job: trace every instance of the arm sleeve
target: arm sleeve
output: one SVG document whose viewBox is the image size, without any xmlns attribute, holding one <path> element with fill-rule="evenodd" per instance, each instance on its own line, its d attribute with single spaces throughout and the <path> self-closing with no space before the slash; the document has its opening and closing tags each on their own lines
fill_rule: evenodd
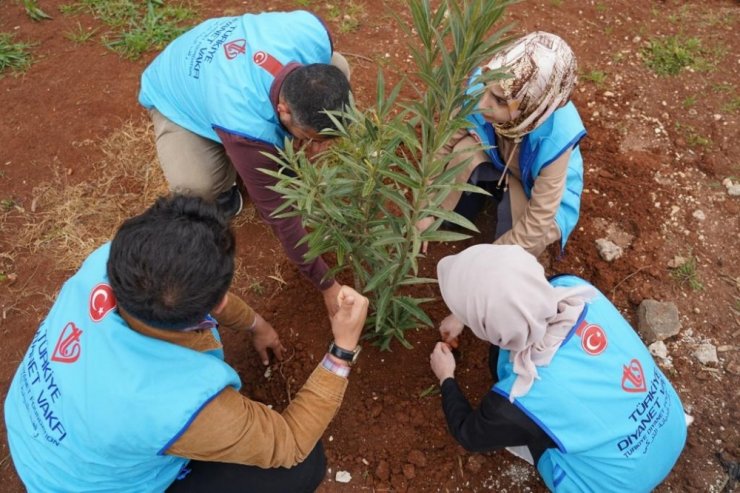
<svg viewBox="0 0 740 493">
<path fill-rule="evenodd" d="M 555 219 L 565 188 L 571 150 L 567 150 L 553 162 L 542 170 L 536 179 L 532 190 L 531 197 L 525 206 L 523 214 L 518 218 L 513 218 L 514 223 L 511 230 L 507 232 L 493 243 L 497 244 L 515 244 L 521 246 L 530 253 L 536 256 L 543 252 L 548 244 L 557 239 L 560 234 Z"/>
<path fill-rule="evenodd" d="M 238 296 L 232 292 L 227 293 L 228 299 L 226 305 L 220 313 L 214 315 L 220 326 L 236 330 L 247 330 L 253 327 L 255 320 L 256 312 Z"/>
<path fill-rule="evenodd" d="M 449 431 L 458 442 L 467 450 L 473 452 L 481 452 L 490 451 L 510 446 L 529 445 L 533 443 L 533 436 L 543 433 L 527 418 L 522 419 L 522 413 L 516 407 L 503 397 L 491 391 L 482 400 L 479 408 L 474 410 L 453 378 L 447 378 L 442 385 L 442 403 Z"/>
<path fill-rule="evenodd" d="M 275 184 L 275 179 L 260 171 L 260 168 L 278 170 L 277 163 L 260 153 L 264 152 L 275 153 L 274 147 L 256 142 L 219 130 L 218 133 L 229 157 L 244 183 L 250 198 L 265 222 L 270 225 L 291 261 L 297 265 L 299 269 L 319 290 L 330 288 L 334 282 L 333 278 L 322 280 L 329 268 L 320 256 L 309 263 L 303 259 L 308 248 L 305 244 L 297 246 L 298 242 L 306 235 L 306 231 L 302 225 L 300 217 L 278 218 L 270 216 L 283 202 L 283 196 L 268 188 Z"/>
<path fill-rule="evenodd" d="M 226 388 L 201 410 L 180 438 L 167 450 L 167 454 L 198 460 L 224 462 L 258 466 L 264 468 L 291 467 L 303 461 L 313 449 L 339 408 L 347 385 L 347 380 L 328 371 L 319 365 L 313 372 L 286 410 L 281 414 L 260 403 L 250 400 L 231 387 Z"/>
</svg>

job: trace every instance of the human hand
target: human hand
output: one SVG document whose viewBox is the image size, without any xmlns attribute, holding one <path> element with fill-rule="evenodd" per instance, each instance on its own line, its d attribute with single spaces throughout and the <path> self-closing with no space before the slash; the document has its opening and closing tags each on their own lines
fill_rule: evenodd
<svg viewBox="0 0 740 493">
<path fill-rule="evenodd" d="M 341 287 L 341 285 L 335 281 L 330 287 L 322 291 L 323 296 L 325 305 L 330 318 L 334 316 L 337 312 L 339 308 L 337 302 Z"/>
<path fill-rule="evenodd" d="M 448 344 L 444 342 L 438 342 L 430 356 L 430 364 L 432 370 L 439 380 L 440 385 L 448 378 L 454 378 L 454 373 L 456 366 L 454 357 Z"/>
<path fill-rule="evenodd" d="M 281 342 L 277 333 L 270 323 L 269 323 L 258 314 L 255 314 L 256 318 L 253 339 L 253 345 L 260 357 L 262 362 L 265 366 L 269 365 L 269 360 L 268 349 L 272 350 L 275 356 L 278 360 L 282 360 L 285 353 L 285 349 Z"/>
<path fill-rule="evenodd" d="M 453 349 L 457 348 L 459 344 L 458 339 L 464 328 L 464 324 L 460 321 L 452 314 L 449 314 L 440 324 L 440 335 L 443 341 L 449 345 Z"/>
<path fill-rule="evenodd" d="M 336 345 L 346 350 L 352 350 L 357 346 L 367 315 L 369 300 L 348 286 L 341 286 L 339 293 L 337 297 L 338 310 L 331 318 L 332 331 Z"/>
<path fill-rule="evenodd" d="M 419 231 L 419 233 L 423 233 L 425 231 L 433 224 L 436 219 L 432 216 L 428 216 L 418 221 L 415 226 Z M 422 253 L 426 254 L 428 249 L 428 241 L 424 241 L 422 244 L 421 251 Z"/>
</svg>

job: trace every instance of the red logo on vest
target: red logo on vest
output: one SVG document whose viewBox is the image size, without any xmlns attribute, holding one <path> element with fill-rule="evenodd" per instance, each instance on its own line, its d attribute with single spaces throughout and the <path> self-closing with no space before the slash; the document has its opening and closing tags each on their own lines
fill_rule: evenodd
<svg viewBox="0 0 740 493">
<path fill-rule="evenodd" d="M 111 311 L 116 307 L 116 300 L 111 288 L 108 284 L 102 283 L 95 286 L 91 293 L 89 303 L 89 314 L 91 319 L 95 322 L 99 322 Z"/>
<path fill-rule="evenodd" d="M 642 367 L 640 363 L 637 359 L 632 359 L 629 364 L 623 366 L 622 389 L 627 392 L 634 393 L 646 392 L 647 389 Z"/>
<path fill-rule="evenodd" d="M 231 60 L 242 54 L 246 54 L 246 44 L 247 44 L 245 39 L 237 39 L 227 43 L 223 45 L 227 59 Z"/>
<path fill-rule="evenodd" d="M 283 66 L 277 59 L 268 53 L 261 51 L 259 51 L 254 54 L 253 59 L 254 63 L 261 67 L 270 73 L 274 78 L 279 73 Z"/>
<path fill-rule="evenodd" d="M 589 324 L 583 321 L 575 333 L 581 337 L 581 344 L 584 351 L 588 354 L 594 356 L 601 354 L 606 348 L 608 344 L 607 338 L 604 330 L 599 325 Z"/>
<path fill-rule="evenodd" d="M 79 358 L 81 351 L 81 346 L 79 342 L 82 332 L 73 322 L 69 322 L 63 329 L 57 342 L 51 358 L 54 361 L 62 363 L 74 363 Z"/>
</svg>

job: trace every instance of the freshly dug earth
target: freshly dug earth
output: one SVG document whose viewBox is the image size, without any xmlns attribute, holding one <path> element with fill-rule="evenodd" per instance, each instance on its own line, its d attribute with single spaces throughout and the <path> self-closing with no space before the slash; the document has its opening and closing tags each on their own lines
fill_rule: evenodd
<svg viewBox="0 0 740 493">
<path fill-rule="evenodd" d="M 738 393 L 740 316 L 738 224 L 740 198 L 729 196 L 721 182 L 726 178 L 740 180 L 738 130 L 738 26 L 738 2 L 714 0 L 699 2 L 549 1 L 519 3 L 506 15 L 517 33 L 543 29 L 564 36 L 578 56 L 582 80 L 573 98 L 590 133 L 582 145 L 586 170 L 581 219 L 562 258 L 552 260 L 547 273 L 571 272 L 595 283 L 634 324 L 637 306 L 645 299 L 674 302 L 679 307 L 681 333 L 666 342 L 672 365 L 662 365 L 695 420 L 679 463 L 659 491 L 721 491 L 732 486 L 716 455 L 735 462 L 740 456 Z M 106 175 L 132 152 L 142 152 L 141 167 L 152 170 L 150 193 L 165 189 L 153 160 L 144 111 L 136 103 L 139 75 L 153 55 L 127 62 L 100 45 L 99 36 L 77 45 L 63 35 L 77 27 L 101 27 L 99 21 L 83 14 L 63 15 L 55 9 L 63 2 L 41 1 L 42 7 L 55 19 L 33 23 L 16 2 L 0 2 L 0 32 L 16 32 L 18 39 L 33 43 L 34 63 L 24 75 L 0 78 L 0 231 L 0 334 L 0 391 L 3 395 L 32 336 L 60 286 L 90 249 L 110 236 L 119 218 L 140 212 L 147 204 L 141 197 L 142 178 L 125 173 Z M 421 329 L 409 335 L 413 351 L 395 345 L 391 353 L 366 347 L 352 376 L 343 406 L 324 437 L 330 470 L 321 491 L 545 491 L 534 469 L 505 453 L 470 454 L 448 436 L 437 392 L 424 392 L 436 384 L 427 357 L 438 337 L 436 329 Z M 245 334 L 223 333 L 227 357 L 243 378 L 245 392 L 256 399 L 284 408 L 321 357 L 331 336 L 321 298 L 286 259 L 276 239 L 249 207 L 236 227 L 240 268 L 234 287 L 277 328 L 292 355 L 266 375 Z M 404 1 L 378 2 L 306 2 L 329 22 L 338 50 L 346 53 L 353 68 L 352 84 L 360 105 L 372 102 L 378 64 L 394 82 L 410 70 L 405 36 L 392 19 L 391 10 L 408 22 Z M 659 77 L 644 65 L 644 50 L 652 39 L 669 35 L 699 39 L 706 65 Z M 468 334 L 461 339 L 457 377 L 474 403 L 490 388 L 485 345 Z M 3 429 L 0 456 L 0 483 L 4 492 L 23 491 L 10 460 Z M 433 276 L 438 258 L 489 238 L 486 232 L 463 244 L 432 245 L 429 257 L 422 262 L 424 274 Z M 198 9 L 201 18 L 240 13 L 244 2 L 202 0 Z M 623 257 L 608 263 L 599 256 L 595 241 L 616 233 L 625 247 Z M 673 275 L 668 265 L 675 256 L 696 258 L 695 287 Z M 718 347 L 719 363 L 704 366 L 692 355 L 698 344 L 706 342 Z M 87 231 L 87 241 L 60 243 L 57 223 Z M 299 1 L 250 1 L 252 11 L 295 9 Z M 51 214 L 73 191 L 79 193 L 77 210 Z M 134 150 L 109 146 L 121 134 L 138 136 Z M 446 314 L 442 302 L 428 304 L 429 315 L 438 323 Z M 349 484 L 337 484 L 333 478 L 340 469 L 352 473 Z M 49 228 L 33 237 L 23 233 L 44 220 Z M 439 296 L 435 285 L 421 288 L 423 295 Z M 483 231 L 490 230 L 490 215 L 479 218 Z"/>
</svg>

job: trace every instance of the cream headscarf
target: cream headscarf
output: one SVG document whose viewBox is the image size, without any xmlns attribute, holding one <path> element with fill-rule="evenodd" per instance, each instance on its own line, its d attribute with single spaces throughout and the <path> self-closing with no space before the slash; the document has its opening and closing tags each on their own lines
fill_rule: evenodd
<svg viewBox="0 0 740 493">
<path fill-rule="evenodd" d="M 514 139 L 520 139 L 543 123 L 554 111 L 568 102 L 577 78 L 577 65 L 574 53 L 564 40 L 553 34 L 542 32 L 533 32 L 515 41 L 497 53 L 494 57 L 484 68 L 494 70 L 501 69 L 512 77 L 496 81 L 502 86 L 505 98 L 518 104 L 519 116 L 513 120 L 503 123 L 495 123 L 494 126 L 499 134 Z"/>
<path fill-rule="evenodd" d="M 477 337 L 510 351 L 510 357 L 517 377 L 510 393 L 511 401 L 527 394 L 537 376 L 537 366 L 547 366 L 562 342 L 577 321 L 587 301 L 598 293 L 593 287 L 586 285 L 568 288 L 554 287 L 546 280 L 543 268 L 533 256 L 517 245 L 501 245 L 481 244 L 444 258 L 438 263 L 437 270 L 440 289 L 445 302 L 455 317 L 469 327 Z"/>
</svg>

